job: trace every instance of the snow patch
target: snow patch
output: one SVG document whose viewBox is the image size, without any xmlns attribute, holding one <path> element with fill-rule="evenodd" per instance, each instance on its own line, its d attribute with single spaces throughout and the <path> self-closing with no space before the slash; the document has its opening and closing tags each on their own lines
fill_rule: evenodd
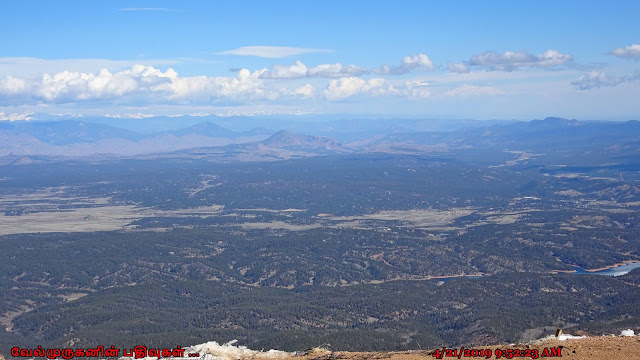
<svg viewBox="0 0 640 360">
<path fill-rule="evenodd" d="M 550 335 L 546 337 L 536 341 L 537 342 L 543 342 L 549 340 L 554 340 L 563 341 L 571 339 L 583 339 L 587 337 L 588 336 L 576 336 L 568 334 L 561 334 L 561 335 L 557 337 L 553 335 Z"/>
<path fill-rule="evenodd" d="M 237 340 L 232 341 L 221 345 L 214 341 L 203 344 L 193 346 L 188 348 L 188 352 L 194 353 L 195 352 L 207 356 L 202 360 L 228 360 L 246 358 L 250 358 L 269 359 L 285 357 L 290 355 L 289 353 L 272 349 L 267 352 L 252 350 L 244 346 L 234 346 Z"/>
<path fill-rule="evenodd" d="M 209 342 L 184 348 L 184 357 L 166 358 L 177 360 L 225 360 L 248 359 L 277 359 L 290 356 L 293 354 L 277 350 L 261 351 L 251 350 L 244 346 L 235 346 L 238 340 L 234 340 L 221 345 L 214 341 Z M 157 360 L 157 357 L 147 357 L 142 360 Z M 189 357 L 188 354 L 193 354 L 198 353 L 200 357 Z M 130 357 L 122 357 L 118 360 L 130 360 Z"/>
<path fill-rule="evenodd" d="M 621 332 L 620 336 L 635 336 L 635 334 L 633 330 L 629 329 L 625 330 L 621 331 Z"/>
<path fill-rule="evenodd" d="M 563 341 L 569 339 L 583 339 L 587 337 L 585 336 L 575 336 L 568 334 L 563 334 L 556 338 L 560 341 Z"/>
</svg>

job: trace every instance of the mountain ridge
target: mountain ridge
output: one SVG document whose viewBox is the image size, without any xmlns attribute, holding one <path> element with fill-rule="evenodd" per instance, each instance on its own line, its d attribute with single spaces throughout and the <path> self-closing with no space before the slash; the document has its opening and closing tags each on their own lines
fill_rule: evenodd
<svg viewBox="0 0 640 360">
<path fill-rule="evenodd" d="M 293 148 L 309 148 L 329 150 L 345 150 L 343 144 L 332 138 L 300 134 L 295 134 L 285 130 L 281 130 L 268 138 L 260 142 L 263 145 L 272 147 Z"/>
<path fill-rule="evenodd" d="M 581 121 L 556 117 L 548 117 L 541 120 L 501 124 L 450 131 L 414 131 L 405 127 L 382 128 L 372 133 L 362 133 L 362 137 L 346 142 L 322 135 L 293 132 L 285 129 L 275 132 L 266 128 L 256 128 L 245 131 L 234 131 L 207 120 L 181 129 L 147 134 L 141 134 L 112 126 L 76 120 L 49 122 L 18 121 L 0 124 L 0 157 L 12 154 L 29 156 L 38 155 L 80 157 L 111 153 L 115 156 L 162 155 L 176 151 L 205 149 L 210 153 L 228 152 L 232 155 L 239 152 L 271 153 L 268 158 L 275 160 L 293 157 L 351 153 L 393 153 L 414 154 L 443 153 L 456 148 L 483 148 L 499 150 L 505 149 L 534 152 L 543 152 L 550 147 L 565 149 L 578 146 L 586 149 L 593 144 L 609 147 L 622 147 L 640 142 L 640 121 L 614 122 Z"/>
</svg>

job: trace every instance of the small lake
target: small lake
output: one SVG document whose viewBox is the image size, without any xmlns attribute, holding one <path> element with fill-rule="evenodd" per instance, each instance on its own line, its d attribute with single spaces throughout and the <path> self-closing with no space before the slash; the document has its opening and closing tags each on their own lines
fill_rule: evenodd
<svg viewBox="0 0 640 360">
<path fill-rule="evenodd" d="M 631 271 L 637 268 L 640 268 L 640 262 L 636 263 L 630 263 L 618 266 L 614 268 L 607 269 L 598 271 L 585 271 L 584 269 L 577 267 L 572 267 L 576 270 L 576 274 L 588 274 L 597 275 L 616 276 L 620 276 L 626 274 Z"/>
<path fill-rule="evenodd" d="M 575 272 L 571 274 L 585 274 L 596 275 L 615 276 L 613 277 L 624 275 L 637 268 L 640 268 L 640 262 L 634 263 L 629 263 L 612 268 L 603 270 L 595 271 L 587 271 L 581 268 L 573 266 Z M 478 279 L 489 275 L 466 275 L 462 276 L 456 276 L 433 279 L 434 280 L 446 282 L 452 279 L 466 278 L 467 279 Z"/>
<path fill-rule="evenodd" d="M 612 268 L 603 270 L 595 271 L 587 271 L 581 268 L 573 266 L 575 272 L 571 274 L 587 274 L 596 275 L 615 276 L 613 277 L 624 275 L 637 268 L 640 268 L 640 262 L 634 263 L 629 263 Z M 464 276 L 456 276 L 434 279 L 445 282 L 449 280 L 457 278 L 478 279 L 489 275 L 466 275 Z"/>
</svg>

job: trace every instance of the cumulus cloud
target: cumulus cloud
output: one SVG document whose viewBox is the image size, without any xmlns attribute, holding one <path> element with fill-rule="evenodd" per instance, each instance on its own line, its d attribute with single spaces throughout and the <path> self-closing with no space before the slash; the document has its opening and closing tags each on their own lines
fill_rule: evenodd
<svg viewBox="0 0 640 360">
<path fill-rule="evenodd" d="M 610 54 L 621 58 L 629 59 L 637 61 L 640 61 L 640 44 L 633 44 L 623 48 L 617 48 L 613 50 Z"/>
<path fill-rule="evenodd" d="M 129 69 L 135 65 L 156 66 L 169 66 L 184 62 L 185 59 L 180 60 L 174 59 L 145 59 L 123 60 L 115 60 L 95 58 L 77 59 L 79 58 L 63 59 L 44 59 L 29 57 L 0 57 L 0 78 L 6 76 L 27 77 L 45 73 L 56 73 L 71 69 L 77 72 L 95 72 L 105 68 L 110 69 L 110 71 L 119 71 Z"/>
<path fill-rule="evenodd" d="M 414 55 L 409 56 L 405 56 L 402 60 L 401 64 L 397 66 L 393 66 L 386 64 L 380 67 L 373 70 L 374 73 L 381 75 L 399 75 L 414 71 L 433 71 L 436 67 L 428 56 L 424 54 L 419 53 Z"/>
<path fill-rule="evenodd" d="M 36 78 L 20 78 L 8 76 L 0 81 L 0 102 L 23 103 L 64 103 L 85 101 L 118 100 L 123 101 L 130 99 L 140 102 L 154 102 L 170 100 L 200 102 L 209 102 L 221 99 L 234 100 L 272 99 L 278 96 L 276 91 L 265 89 L 261 76 L 265 70 L 251 72 L 246 69 L 240 69 L 235 77 L 208 77 L 204 76 L 180 77 L 171 67 L 164 72 L 151 66 L 135 65 L 129 69 L 113 73 L 104 68 L 96 73 L 88 73 L 65 71 L 53 74 L 45 74 Z"/>
<path fill-rule="evenodd" d="M 447 96 L 455 96 L 459 97 L 474 96 L 480 96 L 487 95 L 491 96 L 500 95 L 504 93 L 504 92 L 496 88 L 487 86 L 480 86 L 465 84 L 461 86 L 450 90 L 444 93 Z"/>
<path fill-rule="evenodd" d="M 594 71 L 582 76 L 576 80 L 570 83 L 580 90 L 585 90 L 607 86 L 615 86 L 624 83 L 640 80 L 640 73 L 621 75 L 623 76 L 608 76 L 603 72 Z"/>
<path fill-rule="evenodd" d="M 325 49 L 304 48 L 294 47 L 266 46 L 247 46 L 216 53 L 223 55 L 230 55 L 253 56 L 267 58 L 280 58 L 309 53 L 322 53 L 333 52 L 333 50 Z"/>
<path fill-rule="evenodd" d="M 343 66 L 341 63 L 319 65 L 313 68 L 308 68 L 305 64 L 298 60 L 293 65 L 274 65 L 271 70 L 265 72 L 260 76 L 264 79 L 296 79 L 308 77 L 329 78 L 334 78 L 354 76 L 358 76 L 369 72 L 365 69 L 354 65 Z"/>
<path fill-rule="evenodd" d="M 188 100 L 198 102 L 203 102 L 214 101 L 219 99 L 238 100 L 248 100 L 271 99 L 277 98 L 277 92 L 266 90 L 260 77 L 264 70 L 260 70 L 251 72 L 247 69 L 240 69 L 235 77 L 208 77 L 204 76 L 188 77 L 175 77 L 156 86 L 150 89 L 155 93 L 163 94 L 171 100 Z"/>
<path fill-rule="evenodd" d="M 294 90 L 294 94 L 299 95 L 306 97 L 312 97 L 315 91 L 314 87 L 311 84 L 307 84 L 297 88 Z"/>
<path fill-rule="evenodd" d="M 296 79 L 303 78 L 307 76 L 308 69 L 305 64 L 298 60 L 295 64 L 289 65 L 274 65 L 271 70 L 264 72 L 260 77 L 267 79 Z"/>
<path fill-rule="evenodd" d="M 376 96 L 391 94 L 397 94 L 398 90 L 388 83 L 383 79 L 377 78 L 366 80 L 356 77 L 343 77 L 343 78 L 331 80 L 328 86 L 324 91 L 325 97 L 330 100 L 339 100 L 348 98 L 356 95 L 360 95 L 364 94 Z"/>
<path fill-rule="evenodd" d="M 264 69 L 253 71 L 246 69 L 239 69 L 235 76 L 221 76 L 217 77 L 199 76 L 183 77 L 171 68 L 163 70 L 151 66 L 137 65 L 125 70 L 114 72 L 105 69 L 95 72 L 82 72 L 66 71 L 30 77 L 18 77 L 8 76 L 0 79 L 0 104 L 22 105 L 35 104 L 61 104 L 109 102 L 113 104 L 122 105 L 145 106 L 151 104 L 165 104 L 196 105 L 200 104 L 251 103 L 255 105 L 260 101 L 270 101 L 289 98 L 306 99 L 320 95 L 329 100 L 339 100 L 357 96 L 373 96 L 403 95 L 418 98 L 424 98 L 431 95 L 428 83 L 421 80 L 391 83 L 381 78 L 362 79 L 356 76 L 342 76 L 348 74 L 360 74 L 367 70 L 353 66 L 344 66 L 340 64 L 327 64 L 310 68 L 298 61 L 290 66 L 275 66 L 270 70 Z M 333 77 L 322 91 L 318 91 L 312 84 L 293 84 L 289 87 L 268 79 L 297 79 L 315 77 Z M 1 117 L 8 118 L 8 114 Z"/>
<path fill-rule="evenodd" d="M 468 61 L 458 64 L 449 63 L 449 70 L 453 72 L 468 72 L 469 69 L 476 68 L 492 71 L 512 71 L 524 68 L 533 68 L 552 69 L 569 63 L 573 61 L 571 54 L 562 54 L 555 50 L 548 50 L 540 55 L 535 55 L 522 51 L 513 52 L 507 51 L 503 53 L 499 53 L 494 51 L 489 51 L 472 56 Z"/>
<path fill-rule="evenodd" d="M 97 73 L 86 73 L 65 71 L 54 74 L 44 74 L 39 79 L 15 78 L 10 76 L 0 81 L 0 97 L 19 97 L 48 102 L 65 102 L 98 99 L 109 99 L 122 96 L 141 89 L 151 89 L 178 76 L 171 68 L 164 73 L 152 67 L 137 65 L 130 69 L 113 74 L 106 69 L 102 69 Z"/>
</svg>

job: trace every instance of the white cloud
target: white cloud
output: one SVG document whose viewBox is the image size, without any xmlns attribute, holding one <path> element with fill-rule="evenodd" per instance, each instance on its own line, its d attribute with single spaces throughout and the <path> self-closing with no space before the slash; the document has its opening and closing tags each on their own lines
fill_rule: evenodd
<svg viewBox="0 0 640 360">
<path fill-rule="evenodd" d="M 406 92 L 409 96 L 421 98 L 426 98 L 431 96 L 431 92 L 428 87 L 430 83 L 418 80 L 417 80 L 415 81 L 409 81 L 405 82 L 405 86 Z"/>
<path fill-rule="evenodd" d="M 265 70 L 251 72 L 246 69 L 239 70 L 235 77 L 208 77 L 204 76 L 188 77 L 180 77 L 171 67 L 164 72 L 151 66 L 135 65 L 128 70 L 112 73 L 105 68 L 96 73 L 88 73 L 64 71 L 54 74 L 45 74 L 39 77 L 27 78 L 6 77 L 0 81 L 0 102 L 11 103 L 66 103 L 88 101 L 114 100 L 147 103 L 155 103 L 168 100 L 199 102 L 209 102 L 219 100 L 273 99 L 277 92 L 266 90 L 260 77 Z"/>
<path fill-rule="evenodd" d="M 106 69 L 102 69 L 96 74 L 65 71 L 53 75 L 45 74 L 39 79 L 32 81 L 27 86 L 20 88 L 25 96 L 47 102 L 67 102 L 87 100 L 102 100 L 120 97 L 136 91 L 153 91 L 155 87 L 168 82 L 173 78 L 177 78 L 177 73 L 170 68 L 164 73 L 154 68 L 141 65 L 135 65 L 130 69 L 113 74 Z M 0 86 L 0 94 L 3 93 L 4 88 Z M 10 95 L 12 89 L 8 88 Z M 16 95 L 15 90 L 11 95 Z"/>
<path fill-rule="evenodd" d="M 492 96 L 499 95 L 503 94 L 503 91 L 493 87 L 485 86 L 479 86 L 467 84 L 463 85 L 448 91 L 443 94 L 450 96 L 466 97 L 467 96 L 479 96 L 488 95 Z"/>
<path fill-rule="evenodd" d="M 372 70 L 375 73 L 381 75 L 399 75 L 407 73 L 413 71 L 433 71 L 435 68 L 435 66 L 431 60 L 427 55 L 418 53 L 414 55 L 409 56 L 405 56 L 399 66 L 393 66 L 386 64 L 380 67 Z"/>
<path fill-rule="evenodd" d="M 376 78 L 365 80 L 355 77 L 343 77 L 343 78 L 331 80 L 328 86 L 324 91 L 325 97 L 330 100 L 338 100 L 347 98 L 352 96 L 365 94 L 370 95 L 377 96 L 389 94 L 396 94 L 399 92 L 393 86 L 386 83 L 384 79 Z"/>
<path fill-rule="evenodd" d="M 314 94 L 315 90 L 313 86 L 309 84 L 299 87 L 294 90 L 294 94 L 299 95 L 306 97 L 312 97 Z"/>
<path fill-rule="evenodd" d="M 307 77 L 308 68 L 305 64 L 298 60 L 295 64 L 289 65 L 274 65 L 271 70 L 265 72 L 260 76 L 266 79 L 297 79 Z"/>
<path fill-rule="evenodd" d="M 274 65 L 271 70 L 265 72 L 260 76 L 264 79 L 296 79 L 308 77 L 329 78 L 335 78 L 353 76 L 358 76 L 369 72 L 365 69 L 354 65 L 343 66 L 341 63 L 331 64 L 323 64 L 309 69 L 305 64 L 298 60 L 293 65 Z"/>
<path fill-rule="evenodd" d="M 181 78 L 177 77 L 168 82 L 156 86 L 151 90 L 164 92 L 171 100 L 188 100 L 194 102 L 205 102 L 214 101 L 218 99 L 228 99 L 236 101 L 245 100 L 273 99 L 277 98 L 277 92 L 266 90 L 260 77 L 264 70 L 251 72 L 247 69 L 240 69 L 235 77 L 210 77 L 202 76 Z"/>
<path fill-rule="evenodd" d="M 555 50 L 548 50 L 540 55 L 535 55 L 522 51 L 513 52 L 509 51 L 502 53 L 491 51 L 486 52 L 472 56 L 471 59 L 461 64 L 449 64 L 449 70 L 453 72 L 466 72 L 461 70 L 472 68 L 478 68 L 493 71 L 512 71 L 524 68 L 531 68 L 552 69 L 570 63 L 573 59 L 570 54 L 562 54 Z"/>
<path fill-rule="evenodd" d="M 156 66 L 168 66 L 177 64 L 183 62 L 183 60 L 151 59 L 118 60 L 102 59 L 97 58 L 91 59 L 44 59 L 28 57 L 0 57 L 0 77 L 12 76 L 17 77 L 28 77 L 46 73 L 56 73 L 71 69 L 77 72 L 85 72 L 83 73 L 95 72 L 105 68 L 110 69 L 110 71 L 118 71 L 128 69 L 135 65 Z"/>
<path fill-rule="evenodd" d="M 251 97 L 258 98 L 265 96 L 268 98 L 273 99 L 274 95 L 267 92 L 263 89 L 260 77 L 262 71 L 254 71 L 252 74 L 248 69 L 243 69 L 238 72 L 238 77 L 217 77 L 212 80 L 217 89 L 212 93 L 220 97 L 228 97 L 235 98 L 239 95 L 248 95 Z"/>
<path fill-rule="evenodd" d="M 150 66 L 136 65 L 128 69 L 113 73 L 106 69 L 93 73 L 87 73 L 66 71 L 29 78 L 6 77 L 0 80 L 0 104 L 15 106 L 33 104 L 75 104 L 93 102 L 110 101 L 112 105 L 132 105 L 138 107 L 161 104 L 196 105 L 200 104 L 249 103 L 256 105 L 258 101 L 290 97 L 295 98 L 312 98 L 315 94 L 315 88 L 310 84 L 288 88 L 276 89 L 277 83 L 266 83 L 262 76 L 268 70 L 264 69 L 251 72 L 247 69 L 240 69 L 235 76 L 225 77 L 210 77 L 204 76 L 182 77 L 171 68 L 164 71 Z"/>
<path fill-rule="evenodd" d="M 4 79 L 0 80 L 0 94 L 3 94 L 7 96 L 15 96 L 27 91 L 29 84 L 24 79 L 18 78 L 11 76 L 9 76 Z"/>
<path fill-rule="evenodd" d="M 319 65 L 313 68 L 309 69 L 308 74 L 310 77 L 333 78 L 352 76 L 359 76 L 368 73 L 367 69 L 354 65 L 350 65 L 344 66 L 340 63 L 333 64 L 325 64 Z"/>
<path fill-rule="evenodd" d="M 459 73 L 467 73 L 470 71 L 468 67 L 463 63 L 454 63 L 448 62 L 448 69 L 450 72 Z"/>
<path fill-rule="evenodd" d="M 576 80 L 570 83 L 580 90 L 585 90 L 607 86 L 616 86 L 623 83 L 631 82 L 640 80 L 640 73 L 621 75 L 623 76 L 608 76 L 603 72 L 593 71 L 585 75 L 579 76 L 581 77 Z"/>
<path fill-rule="evenodd" d="M 633 44 L 623 48 L 617 48 L 613 50 L 610 54 L 622 58 L 629 59 L 637 61 L 640 61 L 640 44 Z"/>
<path fill-rule="evenodd" d="M 304 48 L 292 47 L 268 46 L 248 46 L 220 52 L 216 54 L 227 55 L 231 55 L 252 56 L 268 58 L 282 58 L 290 56 L 311 53 L 320 53 L 333 52 L 333 50 L 325 49 Z"/>
<path fill-rule="evenodd" d="M 555 50 L 548 50 L 540 55 L 536 56 L 535 60 L 531 66 L 536 67 L 546 68 L 550 68 L 569 63 L 574 60 L 571 54 L 562 54 Z"/>
</svg>

